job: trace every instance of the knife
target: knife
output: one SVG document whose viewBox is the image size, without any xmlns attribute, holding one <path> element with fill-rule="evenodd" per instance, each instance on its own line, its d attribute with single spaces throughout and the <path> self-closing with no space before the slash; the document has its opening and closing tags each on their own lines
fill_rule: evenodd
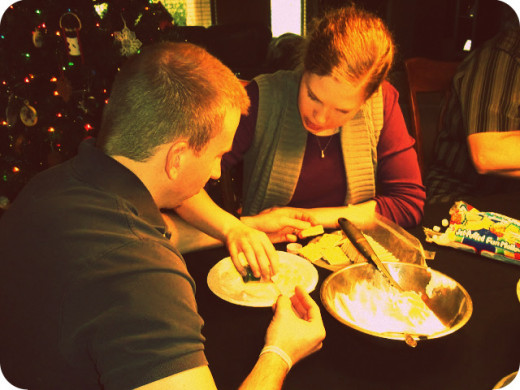
<svg viewBox="0 0 520 390">
<path fill-rule="evenodd" d="M 355 247 L 365 257 L 387 278 L 391 285 L 398 289 L 401 293 L 405 291 L 392 276 L 384 264 L 373 249 L 368 241 L 363 234 L 361 230 L 356 227 L 352 222 L 344 218 L 339 218 L 338 222 L 340 226 Z M 440 314 L 435 308 L 434 304 L 424 290 L 420 292 L 416 292 L 421 296 L 421 298 L 426 305 L 441 322 L 449 328 L 454 321 L 454 320 Z"/>
<path fill-rule="evenodd" d="M 339 218 L 338 222 L 341 228 L 357 250 L 379 270 L 388 280 L 391 284 L 401 292 L 404 291 L 403 289 L 392 276 L 385 265 L 380 259 L 362 232 L 351 222 L 345 218 Z"/>
</svg>

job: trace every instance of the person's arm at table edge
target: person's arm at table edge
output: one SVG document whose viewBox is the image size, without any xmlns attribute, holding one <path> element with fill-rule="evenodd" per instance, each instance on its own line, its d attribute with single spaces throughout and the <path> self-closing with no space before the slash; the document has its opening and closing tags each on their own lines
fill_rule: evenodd
<svg viewBox="0 0 520 390">
<path fill-rule="evenodd" d="M 305 212 L 293 209 L 272 210 L 269 214 L 264 213 L 241 220 L 222 209 L 203 190 L 175 209 L 179 216 L 191 225 L 217 240 L 225 243 L 229 251 L 232 260 L 239 273 L 246 275 L 245 264 L 249 264 L 251 270 L 256 277 L 262 276 L 268 280 L 272 273 L 278 272 L 278 255 L 271 240 L 278 242 L 290 240 L 291 233 L 295 234 L 299 231 L 309 227 L 312 218 L 307 216 Z M 190 233 L 190 226 L 179 220 L 180 224 L 172 226 L 172 243 L 176 241 L 180 248 L 195 247 L 197 238 L 201 238 L 202 247 L 212 242 L 208 238 L 195 232 Z"/>
<path fill-rule="evenodd" d="M 470 134 L 467 138 L 469 152 L 475 168 L 479 174 L 488 175 L 496 175 L 514 178 L 520 178 L 520 153 L 517 152 L 520 145 L 520 130 L 503 132 L 486 132 Z"/>
<path fill-rule="evenodd" d="M 386 204 L 379 204 L 390 197 L 377 196 L 377 200 L 369 200 L 365 202 L 353 205 L 343 206 L 306 209 L 307 213 L 314 218 L 317 224 L 321 224 L 324 228 L 333 229 L 337 229 L 339 226 L 337 221 L 341 217 L 348 219 L 353 222 L 361 225 L 374 219 L 377 213 L 393 221 L 404 228 L 416 226 L 422 218 L 423 212 L 419 205 L 416 212 L 410 212 L 410 208 L 412 208 L 414 204 L 409 204 L 408 200 L 396 199 L 396 197 L 392 197 L 392 207 L 390 211 Z M 396 205 L 399 202 L 407 204 L 398 209 Z M 421 198 L 416 203 L 422 205 L 425 201 Z"/>
<path fill-rule="evenodd" d="M 199 193 L 184 201 L 183 204 L 176 208 L 175 211 L 182 219 L 201 231 L 209 235 L 219 241 L 225 243 L 229 231 L 241 223 L 236 217 L 219 207 L 210 197 L 205 190 L 201 190 Z"/>
<path fill-rule="evenodd" d="M 377 202 L 374 200 L 370 200 L 365 202 L 353 205 L 332 207 L 313 208 L 307 209 L 307 213 L 313 217 L 316 222 L 326 228 L 333 229 L 338 228 L 338 219 L 342 217 L 350 220 L 354 223 L 362 224 L 364 222 L 372 220 L 375 216 Z"/>
<path fill-rule="evenodd" d="M 302 230 L 311 226 L 316 221 L 308 221 L 309 217 L 304 209 L 282 208 L 284 212 L 276 212 L 274 207 L 272 213 L 249 216 L 241 216 L 240 219 L 236 217 L 224 210 L 214 202 L 203 189 L 201 192 L 183 202 L 184 203 L 174 210 L 182 219 L 207 234 L 222 242 L 226 242 L 229 238 L 229 232 L 234 229 L 241 228 L 246 228 L 253 229 L 264 234 L 274 234 L 277 230 L 289 227 L 298 230 Z M 274 222 L 266 225 L 265 220 L 266 216 L 271 216 Z M 301 210 L 299 213 L 295 210 Z"/>
<path fill-rule="evenodd" d="M 190 224 L 176 214 L 174 210 L 163 210 L 162 215 L 168 231 L 171 235 L 170 240 L 177 250 L 184 254 L 194 251 L 223 246 L 223 242 L 203 232 Z"/>
</svg>

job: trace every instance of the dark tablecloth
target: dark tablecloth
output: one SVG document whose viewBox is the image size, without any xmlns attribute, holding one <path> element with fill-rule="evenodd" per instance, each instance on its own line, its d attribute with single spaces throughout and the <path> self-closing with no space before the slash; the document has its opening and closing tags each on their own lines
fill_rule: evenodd
<svg viewBox="0 0 520 390">
<path fill-rule="evenodd" d="M 520 303 L 516 294 L 516 286 L 520 278 L 520 266 L 486 258 L 451 248 L 425 243 L 421 226 L 409 231 L 421 240 L 425 249 L 436 251 L 435 259 L 428 261 L 428 265 L 458 281 L 469 293 L 473 302 L 473 313 L 468 323 L 455 333 L 438 339 L 420 341 L 415 349 L 400 341 L 380 339 L 357 331 L 340 323 L 329 314 L 320 301 L 319 288 L 331 271 L 319 268 L 319 280 L 317 288 L 311 295 L 320 305 L 327 334 L 322 350 L 295 365 L 286 379 L 284 388 L 297 390 L 336 389 L 369 390 L 373 389 L 420 390 L 490 390 L 503 377 L 519 369 L 520 360 Z M 209 269 L 228 254 L 224 247 L 185 254 L 188 267 L 197 284 L 196 297 L 200 312 L 205 321 L 203 332 L 206 338 L 206 354 L 214 377 L 219 389 L 236 389 L 251 370 L 263 345 L 265 332 L 272 316 L 271 308 L 252 308 L 235 305 L 222 300 L 209 291 L 206 280 Z M 520 220 L 520 193 L 476 199 L 464 199 L 480 210 L 498 212 Z M 449 218 L 448 211 L 451 205 L 436 205 L 426 207 L 423 226 L 441 225 L 442 218 Z"/>
</svg>

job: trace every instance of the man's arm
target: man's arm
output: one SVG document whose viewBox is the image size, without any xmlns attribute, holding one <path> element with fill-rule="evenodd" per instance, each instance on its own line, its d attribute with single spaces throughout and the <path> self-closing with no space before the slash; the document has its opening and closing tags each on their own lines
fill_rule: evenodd
<svg viewBox="0 0 520 390">
<path fill-rule="evenodd" d="M 297 286 L 294 294 L 290 299 L 286 296 L 281 295 L 276 302 L 274 316 L 268 328 L 265 339 L 266 346 L 273 346 L 285 352 L 293 364 L 321 349 L 325 336 L 325 332 L 319 307 L 314 301 L 301 287 Z M 261 354 L 253 370 L 243 383 L 239 390 L 263 390 L 280 389 L 287 373 L 290 369 L 285 360 L 276 353 L 270 352 Z"/>
<path fill-rule="evenodd" d="M 493 132 L 477 133 L 469 135 L 467 139 L 468 147 L 470 155 L 476 170 L 480 174 L 486 174 L 504 176 L 514 178 L 520 178 L 520 154 L 518 151 L 520 148 L 520 130 L 504 132 Z"/>
<path fill-rule="evenodd" d="M 296 287 L 294 296 L 290 298 L 284 296 L 280 296 L 275 306 L 275 313 L 266 333 L 266 345 L 275 347 L 286 353 L 293 364 L 322 348 L 322 340 L 326 337 L 319 307 L 301 287 Z M 252 371 L 241 385 L 239 390 L 280 390 L 284 380 L 290 368 L 285 360 L 277 352 L 267 352 L 260 355 Z M 137 390 L 161 390 L 186 389 L 215 390 L 216 386 L 208 366 L 202 366 L 181 372 L 140 387 Z"/>
</svg>

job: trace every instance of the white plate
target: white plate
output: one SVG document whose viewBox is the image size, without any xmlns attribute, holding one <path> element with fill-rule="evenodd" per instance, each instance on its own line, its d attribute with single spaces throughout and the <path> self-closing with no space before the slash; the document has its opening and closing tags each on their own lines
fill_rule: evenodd
<svg viewBox="0 0 520 390">
<path fill-rule="evenodd" d="M 255 307 L 268 307 L 273 305 L 280 294 L 279 289 L 271 282 L 249 282 L 245 283 L 232 262 L 230 257 L 226 257 L 213 266 L 208 274 L 207 281 L 210 290 L 216 295 L 222 299 L 234 304 Z M 280 288 L 284 291 L 290 290 L 293 291 L 295 286 L 299 285 L 309 293 L 315 289 L 318 281 L 318 273 L 315 267 L 307 260 L 299 256 L 281 251 L 278 251 L 280 262 L 280 268 L 278 274 Z"/>
<path fill-rule="evenodd" d="M 520 278 L 519 281 L 517 282 L 517 286 L 516 293 L 517 291 L 517 296 L 520 302 Z"/>
</svg>

